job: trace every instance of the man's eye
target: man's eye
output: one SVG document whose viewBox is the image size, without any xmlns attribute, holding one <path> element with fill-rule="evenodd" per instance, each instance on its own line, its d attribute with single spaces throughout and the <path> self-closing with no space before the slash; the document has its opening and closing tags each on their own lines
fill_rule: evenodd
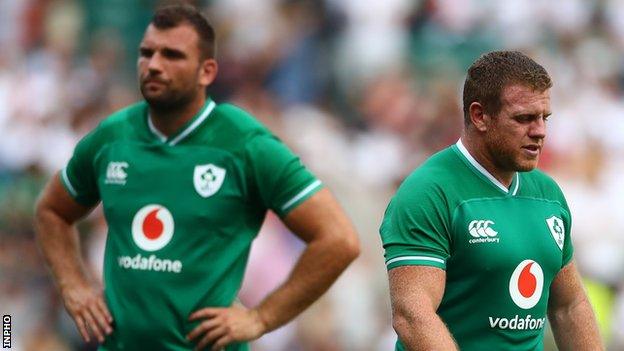
<svg viewBox="0 0 624 351">
<path fill-rule="evenodd" d="M 163 50 L 163 56 L 174 59 L 183 58 L 185 57 L 184 53 L 177 50 L 169 50 L 165 49 L 167 50 Z"/>
</svg>

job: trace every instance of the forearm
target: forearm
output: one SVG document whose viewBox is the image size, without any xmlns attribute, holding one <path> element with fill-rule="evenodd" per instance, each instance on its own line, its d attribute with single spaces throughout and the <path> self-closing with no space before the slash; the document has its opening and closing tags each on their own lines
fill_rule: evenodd
<svg viewBox="0 0 624 351">
<path fill-rule="evenodd" d="M 44 211 L 38 211 L 35 222 L 37 242 L 50 269 L 54 279 L 61 291 L 67 286 L 88 281 L 80 251 L 80 245 L 78 233 L 75 227 L 67 223 L 52 212 L 43 210 Z"/>
<path fill-rule="evenodd" d="M 47 264 L 50 268 L 55 282 L 58 286 L 67 311 L 74 321 L 78 330 L 85 341 L 89 342 L 93 336 L 100 342 L 104 342 L 106 336 L 112 333 L 112 316 L 105 303 L 100 290 L 95 288 L 91 285 L 82 260 L 78 233 L 73 224 L 89 212 L 89 208 L 83 207 L 74 201 L 61 185 L 59 178 L 55 177 L 47 185 L 37 203 L 35 214 L 36 239 Z"/>
<path fill-rule="evenodd" d="M 586 297 L 572 306 L 559 308 L 549 312 L 549 319 L 558 349 L 564 351 L 568 350 L 581 351 L 585 350 L 592 351 L 604 349 L 602 343 L 594 314 L 590 304 Z"/>
<path fill-rule="evenodd" d="M 416 316 L 406 316 L 406 314 L 396 313 L 393 317 L 393 326 L 406 350 L 410 351 L 429 350 L 440 350 L 446 351 L 459 350 L 450 332 L 440 317 L 435 312 L 431 311 L 430 313 L 422 313 Z"/>
<path fill-rule="evenodd" d="M 459 350 L 450 332 L 438 314 L 437 310 L 443 297 L 446 278 L 446 272 L 440 268 L 425 266 L 401 266 L 389 270 L 390 293 L 392 306 L 393 326 L 406 350 L 413 351 L 428 350 Z"/>
<path fill-rule="evenodd" d="M 266 328 L 266 332 L 276 329 L 291 320 L 309 306 L 324 293 L 357 255 L 357 249 L 349 248 L 349 244 L 339 240 L 322 240 L 309 243 L 294 267 L 288 278 L 283 284 L 264 299 L 256 309 Z"/>
</svg>

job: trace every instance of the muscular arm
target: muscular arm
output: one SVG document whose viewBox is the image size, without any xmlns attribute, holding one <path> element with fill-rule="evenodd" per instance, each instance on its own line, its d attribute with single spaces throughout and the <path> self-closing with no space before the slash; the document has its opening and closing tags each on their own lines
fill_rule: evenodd
<svg viewBox="0 0 624 351">
<path fill-rule="evenodd" d="M 359 255 L 359 244 L 357 235 L 351 223 L 332 195 L 327 189 L 323 189 L 291 212 L 285 219 L 285 223 L 291 231 L 307 243 L 307 247 L 299 259 L 286 282 L 264 300 L 257 308 L 260 315 L 267 327 L 267 331 L 273 330 L 289 321 L 308 307 L 324 293 L 345 269 Z"/>
<path fill-rule="evenodd" d="M 389 270 L 390 291 L 393 317 L 393 326 L 405 348 L 410 351 L 423 350 L 458 350 L 458 348 L 444 323 L 436 312 L 443 296 L 446 276 L 444 270 L 438 268 L 425 266 L 402 266 Z"/>
<path fill-rule="evenodd" d="M 208 318 L 189 334 L 189 339 L 195 339 L 206 332 L 206 336 L 197 344 L 199 349 L 208 344 L 213 344 L 213 350 L 217 350 L 234 341 L 252 340 L 287 323 L 317 300 L 331 285 L 344 270 L 359 254 L 359 242 L 354 228 L 337 202 L 327 189 L 323 189 L 301 204 L 285 217 L 284 221 L 291 231 L 308 244 L 285 282 L 268 296 L 255 308 L 248 310 L 238 307 L 224 309 L 214 308 L 206 308 L 198 311 L 191 315 L 191 319 Z"/>
<path fill-rule="evenodd" d="M 559 351 L 560 350 L 593 350 L 604 350 L 601 340 L 595 317 L 591 306 L 584 291 L 579 274 L 574 262 L 571 262 L 562 269 L 557 275 L 551 284 L 548 311 L 548 315 Z"/>
<path fill-rule="evenodd" d="M 52 272 L 55 281 L 61 290 L 78 282 L 86 279 L 87 275 L 80 254 L 78 232 L 73 224 L 87 214 L 90 210 L 79 205 L 72 199 L 62 186 L 57 175 L 46 186 L 36 206 L 35 224 L 37 235 L 37 241 Z"/>
<path fill-rule="evenodd" d="M 85 341 L 90 341 L 90 333 L 102 342 L 105 334 L 109 334 L 111 330 L 110 324 L 112 319 L 99 290 L 94 289 L 86 271 L 80 252 L 80 245 L 78 233 L 74 225 L 76 221 L 85 216 L 92 209 L 83 207 L 74 201 L 63 187 L 57 174 L 49 181 L 36 205 L 35 218 L 36 239 L 46 261 L 52 272 L 53 278 L 58 287 L 66 307 L 73 318 Z"/>
</svg>

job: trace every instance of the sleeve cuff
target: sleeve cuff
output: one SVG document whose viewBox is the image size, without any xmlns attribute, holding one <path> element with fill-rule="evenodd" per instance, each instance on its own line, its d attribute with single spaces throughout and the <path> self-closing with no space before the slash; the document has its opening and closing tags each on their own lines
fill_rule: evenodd
<svg viewBox="0 0 624 351">
<path fill-rule="evenodd" d="M 446 260 L 438 257 L 428 256 L 399 256 L 386 260 L 386 266 L 388 270 L 401 266 L 416 265 L 431 266 L 439 268 L 446 270 Z"/>
<path fill-rule="evenodd" d="M 79 204 L 86 207 L 90 207 L 95 205 L 99 201 L 96 199 L 92 199 L 85 196 L 81 196 L 76 190 L 72 184 L 67 174 L 67 167 L 61 170 L 59 175 L 60 181 L 63 186 L 71 197 Z"/>
<path fill-rule="evenodd" d="M 321 181 L 317 179 L 302 190 L 283 204 L 279 209 L 279 213 L 281 217 L 285 216 L 292 210 L 311 196 L 324 187 Z"/>
<path fill-rule="evenodd" d="M 65 166 L 60 173 L 60 178 L 61 182 L 71 196 L 75 199 L 79 196 L 77 192 L 71 183 L 67 174 L 67 169 Z"/>
</svg>

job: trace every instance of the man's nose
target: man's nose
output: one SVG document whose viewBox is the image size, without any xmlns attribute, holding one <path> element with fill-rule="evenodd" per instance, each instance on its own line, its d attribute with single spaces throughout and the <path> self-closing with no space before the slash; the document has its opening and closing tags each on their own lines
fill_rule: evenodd
<svg viewBox="0 0 624 351">
<path fill-rule="evenodd" d="M 150 57 L 148 64 L 148 69 L 153 72 L 158 72 L 162 71 L 162 56 L 157 52 Z"/>
<path fill-rule="evenodd" d="M 529 136 L 533 138 L 545 138 L 546 136 L 546 122 L 545 118 L 541 117 L 543 118 L 538 118 L 534 121 L 531 124 L 531 126 L 529 130 Z"/>
</svg>

